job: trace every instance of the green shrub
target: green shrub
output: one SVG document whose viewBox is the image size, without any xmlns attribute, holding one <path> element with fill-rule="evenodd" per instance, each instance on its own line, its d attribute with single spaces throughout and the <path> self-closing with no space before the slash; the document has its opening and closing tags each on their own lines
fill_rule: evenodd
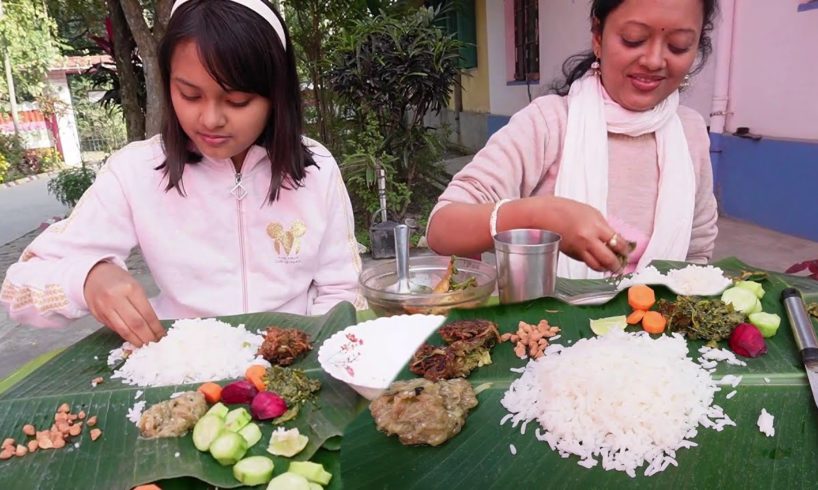
<svg viewBox="0 0 818 490">
<path fill-rule="evenodd" d="M 47 186 L 49 193 L 55 196 L 58 201 L 67 206 L 74 207 L 85 192 L 95 180 L 95 172 L 90 168 L 82 166 L 64 169 L 48 182 Z"/>
</svg>

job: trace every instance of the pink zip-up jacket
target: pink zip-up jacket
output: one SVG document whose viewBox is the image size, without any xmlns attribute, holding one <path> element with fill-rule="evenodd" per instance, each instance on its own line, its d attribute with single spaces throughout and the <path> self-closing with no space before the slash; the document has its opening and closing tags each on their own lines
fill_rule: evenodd
<svg viewBox="0 0 818 490">
<path fill-rule="evenodd" d="M 125 268 L 125 261 L 132 249 L 138 245 L 161 293 L 150 301 L 160 319 L 218 316 L 252 312 L 271 311 L 320 315 L 342 300 L 351 302 L 358 308 L 366 307 L 357 285 L 361 264 L 354 232 L 352 207 L 338 167 L 328 150 L 316 142 L 305 138 L 318 166 L 308 166 L 302 188 L 282 189 L 278 201 L 267 204 L 271 173 L 266 151 L 260 146 L 250 147 L 239 177 L 231 161 L 204 158 L 200 163 L 186 166 L 183 177 L 184 197 L 175 190 L 165 191 L 167 181 L 158 167 L 165 159 L 159 135 L 148 140 L 132 143 L 112 155 L 68 218 L 50 226 L 25 249 L 19 261 L 9 268 L 0 291 L 0 299 L 16 322 L 38 326 L 61 326 L 88 313 L 83 286 L 90 269 L 99 261 L 109 261 Z"/>
</svg>

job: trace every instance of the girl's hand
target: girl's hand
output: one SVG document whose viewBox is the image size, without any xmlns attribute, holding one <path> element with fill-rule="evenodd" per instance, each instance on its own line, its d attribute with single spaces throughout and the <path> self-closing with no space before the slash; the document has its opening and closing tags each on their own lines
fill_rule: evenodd
<svg viewBox="0 0 818 490">
<path fill-rule="evenodd" d="M 550 196 L 543 196 L 543 206 L 547 206 L 548 212 L 541 213 L 541 216 L 548 216 L 547 221 L 542 227 L 559 233 L 562 237 L 560 248 L 562 252 L 571 257 L 587 264 L 592 270 L 617 272 L 621 269 L 622 265 L 617 254 L 627 257 L 628 251 L 628 246 L 625 239 L 616 233 L 599 211 L 588 205 L 569 199 Z"/>
<path fill-rule="evenodd" d="M 84 295 L 91 314 L 101 323 L 117 333 L 125 340 L 138 347 L 161 338 L 165 332 L 146 296 L 143 288 L 128 272 L 111 263 L 102 261 L 96 264 L 89 272 L 84 285 Z"/>
</svg>

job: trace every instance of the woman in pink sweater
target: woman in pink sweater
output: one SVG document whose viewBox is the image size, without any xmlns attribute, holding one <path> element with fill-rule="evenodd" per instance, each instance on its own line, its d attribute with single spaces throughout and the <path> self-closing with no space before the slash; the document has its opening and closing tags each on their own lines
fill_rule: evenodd
<svg viewBox="0 0 818 490">
<path fill-rule="evenodd" d="M 351 205 L 336 162 L 323 146 L 302 136 L 302 111 L 293 48 L 278 14 L 263 0 L 222 1 L 176 0 L 159 52 L 166 111 L 161 135 L 129 145 L 112 155 L 68 218 L 47 228 L 24 252 L 19 262 L 10 267 L 0 291 L 0 299 L 18 322 L 41 326 L 59 326 L 88 313 L 138 347 L 164 334 L 158 319 L 227 315 L 261 311 L 321 314 L 343 300 L 364 306 L 356 284 L 361 264 L 354 235 Z M 151 300 L 126 269 L 124 260 L 138 245 L 161 292 Z"/>
<path fill-rule="evenodd" d="M 628 254 L 627 273 L 657 258 L 706 262 L 711 257 L 716 235 L 717 208 L 714 196 L 707 129 L 701 115 L 679 104 L 679 87 L 704 64 L 711 49 L 709 36 L 717 0 L 593 0 L 591 11 L 593 52 L 572 57 L 563 65 L 567 81 L 555 87 L 557 94 L 541 97 L 513 116 L 447 187 L 429 218 L 428 243 L 440 254 L 472 255 L 492 248 L 494 232 L 515 228 L 536 228 L 557 231 L 562 237 L 558 275 L 573 278 L 594 278 L 621 268 L 616 254 Z M 626 241 L 638 244 L 629 256 Z"/>
</svg>

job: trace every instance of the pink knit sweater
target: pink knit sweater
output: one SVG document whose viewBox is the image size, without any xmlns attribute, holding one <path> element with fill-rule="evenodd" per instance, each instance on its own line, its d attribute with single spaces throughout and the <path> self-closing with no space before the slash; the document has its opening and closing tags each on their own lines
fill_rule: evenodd
<svg viewBox="0 0 818 490">
<path fill-rule="evenodd" d="M 482 203 L 541 195 L 553 195 L 560 164 L 568 116 L 567 98 L 555 95 L 539 97 L 513 116 L 508 124 L 492 136 L 486 145 L 463 170 L 457 173 L 439 199 L 432 215 L 449 203 Z M 656 142 L 654 134 L 632 137 L 608 133 L 609 171 L 608 222 L 626 238 L 637 242 L 637 248 L 630 258 L 631 271 L 641 256 L 652 233 L 658 192 L 659 175 Z M 709 155 L 709 138 L 703 118 L 691 109 L 680 105 L 678 111 L 690 150 L 696 177 L 696 200 L 690 245 L 687 260 L 704 264 L 711 258 L 717 233 L 717 204 L 713 193 L 712 170 Z"/>
</svg>

